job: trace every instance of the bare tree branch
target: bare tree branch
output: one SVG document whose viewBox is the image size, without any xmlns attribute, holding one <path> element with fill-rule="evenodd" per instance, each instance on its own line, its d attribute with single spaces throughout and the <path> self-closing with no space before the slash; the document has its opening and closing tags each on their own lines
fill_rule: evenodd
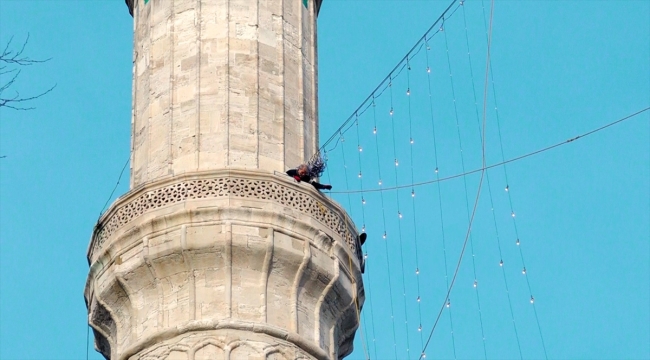
<svg viewBox="0 0 650 360">
<path fill-rule="evenodd" d="M 22 105 L 22 103 L 37 99 L 51 92 L 56 86 L 56 84 L 44 91 L 36 95 L 25 97 L 21 97 L 18 91 L 14 89 L 15 95 L 6 98 L 5 93 L 11 86 L 15 84 L 21 72 L 17 67 L 29 66 L 49 61 L 51 58 L 42 60 L 32 59 L 24 54 L 24 52 L 29 40 L 29 33 L 18 51 L 10 49 L 13 41 L 13 35 L 8 41 L 0 55 L 0 107 L 5 107 L 16 110 L 31 110 L 35 107 L 27 107 Z M 7 76 L 11 79 L 6 80 Z"/>
</svg>

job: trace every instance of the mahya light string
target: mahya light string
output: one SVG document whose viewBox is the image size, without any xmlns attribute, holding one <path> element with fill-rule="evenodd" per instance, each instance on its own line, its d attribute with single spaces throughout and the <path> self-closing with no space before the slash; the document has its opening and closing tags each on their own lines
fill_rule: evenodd
<svg viewBox="0 0 650 360">
<path fill-rule="evenodd" d="M 547 353 L 539 319 L 533 297 L 529 279 L 526 273 L 526 268 L 521 244 L 516 223 L 515 214 L 512 204 L 511 192 L 509 190 L 509 183 L 507 173 L 507 166 L 504 164 L 503 168 L 506 181 L 505 191 L 507 192 L 516 239 L 515 243 L 518 248 L 522 264 L 522 272 L 526 277 L 526 284 L 527 284 L 530 296 L 530 301 L 533 306 L 533 309 L 544 353 L 545 359 L 549 359 Z M 490 78 L 495 106 L 495 111 L 502 161 L 505 160 L 500 124 L 497 99 L 493 72 L 491 70 L 491 63 L 489 63 L 490 69 Z M 488 45 L 489 47 L 491 32 L 491 17 L 490 20 L 490 25 L 489 29 L 486 19 L 485 8 L 483 0 L 481 2 L 482 6 L 484 27 L 486 30 Z M 488 80 L 486 75 L 486 87 Z"/>
<path fill-rule="evenodd" d="M 464 242 L 455 268 L 454 273 L 445 298 L 445 302 L 449 305 L 449 297 L 458 274 L 459 269 L 462 262 L 468 239 L 471 232 L 472 225 L 479 200 L 486 168 L 485 151 L 485 141 L 482 142 L 482 169 L 477 191 L 471 216 L 469 222 Z M 492 25 L 494 5 L 494 0 L 491 1 L 490 24 L 488 34 L 488 38 L 486 62 L 486 79 L 488 75 L 490 59 L 490 50 L 492 29 Z M 444 304 L 439 311 L 428 338 L 423 348 L 422 352 L 423 356 L 439 321 L 441 315 L 444 308 Z M 485 139 L 486 119 L 485 109 L 487 96 L 487 82 L 486 80 L 484 89 L 483 118 L 483 127 L 482 125 L 483 134 L 482 138 Z"/>
<path fill-rule="evenodd" d="M 361 158 L 361 153 L 363 149 L 360 143 L 359 122 L 358 115 L 355 116 L 356 120 L 355 122 L 356 128 L 358 161 L 359 173 L 358 177 L 360 182 L 361 189 L 363 189 L 362 163 Z M 365 218 L 365 202 L 362 193 L 361 198 L 362 203 L 361 207 L 362 219 L 362 228 L 361 232 L 364 233 L 366 232 Z M 373 345 L 375 352 L 375 359 L 376 357 L 376 346 L 374 324 L 374 319 L 372 329 L 373 331 Z M 370 278 L 367 284 L 364 285 L 367 287 L 369 299 L 371 295 L 371 285 Z M 367 249 L 364 255 L 363 255 L 366 260 L 368 257 Z M 372 301 L 370 298 L 370 308 L 372 308 Z M 366 335 L 366 341 L 369 339 Z M 368 334 L 367 330 L 365 334 Z M 368 271 L 367 268 L 366 266 L 366 271 Z M 365 319 L 365 312 L 364 317 Z"/>
<path fill-rule="evenodd" d="M 420 278 L 419 261 L 417 235 L 417 222 L 416 220 L 417 216 L 415 202 L 415 193 L 414 188 L 411 188 L 411 192 L 413 217 L 413 227 L 415 255 L 415 259 L 416 271 L 415 269 L 417 288 L 417 296 L 416 300 L 418 309 L 418 315 L 419 319 L 418 330 L 420 337 L 420 348 L 424 347 L 423 346 L 422 321 L 421 301 L 422 303 L 420 288 Z M 409 142 L 411 179 L 411 183 L 414 183 L 414 162 L 413 151 L 414 141 L 412 127 L 411 90 L 410 76 L 411 68 L 410 63 L 407 58 L 407 90 L 406 94 L 408 98 L 408 110 L 409 132 Z"/>
<path fill-rule="evenodd" d="M 405 319 L 405 331 L 407 346 L 406 350 L 408 359 L 410 350 L 410 343 L 408 323 L 408 315 L 407 306 L 405 277 L 403 248 L 402 229 L 401 221 L 403 217 L 400 206 L 399 191 L 396 191 L 396 199 L 398 222 L 398 238 L 399 244 L 400 262 L 402 278 L 403 302 L 403 307 Z M 392 80 L 389 84 L 390 104 L 389 119 L 391 123 L 393 136 L 392 135 L 394 162 L 394 167 L 395 183 L 398 184 L 398 171 L 399 163 L 396 151 L 396 142 L 395 140 L 396 136 L 395 127 L 396 117 L 394 113 L 393 96 L 393 85 Z"/>
<path fill-rule="evenodd" d="M 447 31 L 444 31 L 445 22 L 443 19 L 443 31 L 446 55 L 449 74 L 450 84 L 453 102 L 454 115 L 456 124 L 457 135 L 460 152 L 462 173 L 466 171 L 465 164 L 465 158 L 463 150 L 462 139 L 459 120 L 457 100 L 456 96 L 450 57 L 449 53 L 449 49 Z M 476 271 L 475 256 L 473 241 L 473 236 L 471 232 L 469 232 L 469 239 L 472 263 L 472 267 L 474 279 L 474 285 L 477 304 L 479 321 L 482 338 L 482 344 L 485 358 L 487 359 L 487 353 L 485 341 L 485 336 L 482 316 L 480 304 L 480 299 L 478 286 L 478 279 Z M 471 220 L 469 198 L 467 186 L 467 177 L 463 177 L 465 199 L 466 201 L 466 211 L 468 224 Z M 464 4 L 461 0 L 461 6 Z"/>
<path fill-rule="evenodd" d="M 391 314 L 391 318 L 393 341 L 393 346 L 395 358 L 396 360 L 398 358 L 397 354 L 396 333 L 395 329 L 393 297 L 389 254 L 387 242 L 386 221 L 385 208 L 383 192 L 380 191 L 381 206 L 384 231 L 382 236 L 385 249 L 385 253 L 387 262 L 387 276 L 389 288 L 389 293 Z M 382 184 L 381 167 L 379 153 L 377 123 L 376 108 L 376 104 L 373 97 L 372 107 L 373 111 L 374 133 L 376 152 L 376 157 L 378 169 L 378 175 L 379 177 L 378 184 L 381 189 Z"/>
<path fill-rule="evenodd" d="M 512 322 L 516 340 L 520 355 L 520 358 L 522 356 L 521 347 L 514 316 L 505 269 L 503 265 L 503 259 L 500 242 L 500 238 L 494 209 L 494 205 L 490 182 L 489 172 L 486 172 L 486 179 L 492 217 L 495 230 L 496 240 L 500 261 L 499 263 L 503 277 Z M 481 126 L 476 93 L 475 81 L 473 71 L 471 53 L 469 43 L 469 39 L 464 1 L 460 1 L 460 5 L 462 6 L 463 18 L 465 32 L 466 46 L 472 90 L 476 119 L 478 127 L 478 133 L 481 143 L 483 143 L 483 139 L 481 131 Z M 480 306 L 480 302 L 478 299 L 478 282 L 475 278 L 474 286 L 477 290 L 477 301 L 479 301 L 479 312 L 481 311 Z M 483 336 L 485 358 L 487 359 L 487 352 L 485 342 L 485 334 L 482 334 Z"/>
<path fill-rule="evenodd" d="M 428 42 L 426 42 L 426 62 L 427 66 L 426 70 L 427 74 L 428 94 L 431 124 L 432 128 L 432 135 L 434 151 L 435 169 L 432 171 L 435 173 L 436 179 L 440 180 L 438 157 L 436 134 L 433 107 L 433 101 L 431 85 L 431 74 L 429 56 L 431 49 Z M 440 225 L 444 264 L 444 272 L 446 287 L 448 290 L 449 288 L 448 263 L 447 262 L 446 243 L 444 219 L 442 201 L 442 195 L 440 181 L 436 182 L 438 195 L 438 201 L 440 217 Z M 454 334 L 452 310 L 448 306 L 449 310 L 448 313 L 451 333 L 452 345 L 454 356 L 456 358 L 455 338 Z M 425 345 L 421 353 L 420 358 L 426 358 Z"/>
</svg>

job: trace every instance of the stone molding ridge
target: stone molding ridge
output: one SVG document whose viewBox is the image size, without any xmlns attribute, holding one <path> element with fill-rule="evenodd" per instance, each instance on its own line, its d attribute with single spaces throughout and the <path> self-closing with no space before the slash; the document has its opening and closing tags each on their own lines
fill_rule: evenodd
<svg viewBox="0 0 650 360">
<path fill-rule="evenodd" d="M 148 337 L 139 341 L 127 349 L 118 360 L 126 360 L 155 344 L 175 337 L 179 335 L 195 332 L 215 330 L 235 330 L 248 331 L 263 334 L 292 343 L 305 352 L 317 359 L 322 360 L 326 360 L 331 359 L 325 351 L 297 333 L 290 331 L 271 325 L 239 320 L 225 319 L 227 320 L 195 320 L 186 325 L 173 328 L 169 328 Z"/>
<path fill-rule="evenodd" d="M 181 175 L 166 179 L 147 183 L 132 190 L 115 201 L 106 213 L 101 216 L 93 232 L 87 254 L 89 264 L 94 253 L 102 249 L 105 242 L 119 229 L 147 212 L 185 201 L 202 199 L 247 198 L 272 201 L 299 211 L 320 222 L 342 238 L 361 264 L 363 260 L 355 226 L 344 210 L 335 202 L 327 198 L 307 184 L 299 185 L 287 176 L 256 170 L 222 169 Z"/>
</svg>

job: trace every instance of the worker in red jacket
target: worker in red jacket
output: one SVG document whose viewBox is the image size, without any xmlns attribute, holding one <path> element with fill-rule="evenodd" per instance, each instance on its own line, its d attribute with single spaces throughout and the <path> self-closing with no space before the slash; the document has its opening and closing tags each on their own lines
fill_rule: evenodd
<svg viewBox="0 0 650 360">
<path fill-rule="evenodd" d="M 332 186 L 328 184 L 321 184 L 313 180 L 313 175 L 310 171 L 308 164 L 302 164 L 295 169 L 291 169 L 286 172 L 289 176 L 293 177 L 297 182 L 303 181 L 311 184 L 318 190 L 331 190 Z"/>
</svg>

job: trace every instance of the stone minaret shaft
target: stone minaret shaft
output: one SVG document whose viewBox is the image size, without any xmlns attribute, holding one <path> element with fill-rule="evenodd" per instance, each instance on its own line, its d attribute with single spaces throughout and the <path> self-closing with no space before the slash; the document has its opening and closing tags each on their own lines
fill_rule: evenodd
<svg viewBox="0 0 650 360">
<path fill-rule="evenodd" d="M 231 359 L 338 359 L 350 354 L 364 296 L 361 274 L 363 260 L 355 226 L 342 209 L 306 183 L 297 183 L 282 172 L 308 160 L 318 149 L 316 19 L 321 0 L 126 0 L 135 22 L 131 162 L 131 189 L 114 203 L 96 224 L 88 250 L 89 274 L 84 292 L 97 350 L 110 359 L 174 360 Z"/>
<path fill-rule="evenodd" d="M 135 6 L 134 13 L 135 24 L 131 186 L 135 187 L 149 181 L 189 172 L 227 168 L 256 169 L 274 171 L 295 166 L 316 151 L 318 142 L 316 105 L 316 5 L 312 1 L 306 8 L 300 0 L 151 0 L 145 5 Z"/>
</svg>

